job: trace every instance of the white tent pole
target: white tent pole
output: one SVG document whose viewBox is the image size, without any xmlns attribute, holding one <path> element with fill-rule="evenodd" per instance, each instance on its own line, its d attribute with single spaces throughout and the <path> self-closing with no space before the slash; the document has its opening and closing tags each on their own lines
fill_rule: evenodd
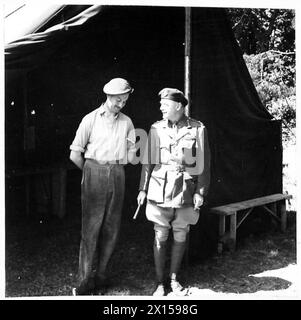
<svg viewBox="0 0 301 320">
<path fill-rule="evenodd" d="M 188 104 L 185 111 L 187 116 L 191 115 L 190 114 L 190 59 L 191 39 L 191 8 L 186 6 L 185 11 L 185 89 L 184 91 L 185 95 L 188 99 Z"/>
</svg>

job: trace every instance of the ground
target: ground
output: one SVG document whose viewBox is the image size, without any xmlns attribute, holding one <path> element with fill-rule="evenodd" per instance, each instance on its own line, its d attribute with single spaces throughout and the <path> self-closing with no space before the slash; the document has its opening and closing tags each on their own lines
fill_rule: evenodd
<svg viewBox="0 0 301 320">
<path fill-rule="evenodd" d="M 235 252 L 226 251 L 221 255 L 214 254 L 207 258 L 197 262 L 191 261 L 189 265 L 184 264 L 181 271 L 183 284 L 189 288 L 189 295 L 194 298 L 209 297 L 213 295 L 215 299 L 230 294 L 238 296 L 249 293 L 265 292 L 272 294 L 287 294 L 289 288 L 294 289 L 294 279 L 277 275 L 263 273 L 288 268 L 289 276 L 293 277 L 296 264 L 296 255 L 295 212 L 289 212 L 289 228 L 285 234 L 276 229 L 257 235 L 250 235 L 240 240 Z M 72 288 L 76 282 L 76 276 L 80 235 L 80 220 L 78 216 L 68 216 L 62 220 L 58 218 L 19 220 L 7 228 L 6 269 L 6 297 L 59 296 L 70 296 Z M 122 226 L 121 235 L 114 255 L 110 263 L 109 274 L 112 284 L 106 295 L 119 296 L 150 296 L 154 288 L 154 272 L 151 247 L 153 231 L 149 223 L 141 216 L 138 220 L 124 219 Z M 290 295 L 297 294 L 291 289 Z"/>
<path fill-rule="evenodd" d="M 282 234 L 276 224 L 268 223 L 265 228 L 248 218 L 243 224 L 246 228 L 239 231 L 236 252 L 225 251 L 221 256 L 214 252 L 208 257 L 196 260 L 192 258 L 188 264 L 183 264 L 181 272 L 181 281 L 188 289 L 189 297 L 196 299 L 245 299 L 296 298 L 298 294 L 296 284 L 297 278 L 296 249 L 296 160 L 295 147 L 284 151 L 284 190 L 293 195 L 294 199 L 288 205 L 288 230 Z M 76 283 L 76 277 L 80 236 L 80 198 L 78 194 L 74 195 L 68 193 L 67 215 L 62 219 L 49 214 L 38 214 L 33 212 L 26 217 L 17 196 L 5 206 L 9 209 L 13 209 L 14 215 L 6 216 L 6 242 L 5 259 L 6 281 L 5 297 L 71 296 L 72 288 Z M 126 205 L 119 240 L 109 267 L 109 274 L 112 284 L 106 295 L 122 298 L 126 296 L 150 296 L 155 287 L 155 276 L 152 253 L 153 230 L 141 211 L 136 221 L 132 219 L 135 209 Z"/>
</svg>

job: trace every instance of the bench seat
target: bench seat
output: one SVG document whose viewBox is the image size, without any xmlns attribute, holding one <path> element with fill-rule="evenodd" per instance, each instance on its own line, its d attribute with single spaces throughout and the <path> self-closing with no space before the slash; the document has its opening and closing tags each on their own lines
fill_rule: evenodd
<svg viewBox="0 0 301 320">
<path fill-rule="evenodd" d="M 219 216 L 219 236 L 218 247 L 217 249 L 218 253 L 222 253 L 225 242 L 228 241 L 231 250 L 235 250 L 236 244 L 236 234 L 237 230 L 241 224 L 253 210 L 256 207 L 262 207 L 278 221 L 281 227 L 281 231 L 285 233 L 287 220 L 286 209 L 286 200 L 292 199 L 292 196 L 288 194 L 283 194 L 279 193 L 266 196 L 238 202 L 228 204 L 211 208 L 210 212 Z M 225 226 L 225 221 L 227 216 L 230 216 L 230 230 L 226 233 Z M 242 216 L 238 222 L 237 220 L 238 216 L 238 212 L 246 210 L 248 211 L 244 213 L 242 212 Z"/>
</svg>

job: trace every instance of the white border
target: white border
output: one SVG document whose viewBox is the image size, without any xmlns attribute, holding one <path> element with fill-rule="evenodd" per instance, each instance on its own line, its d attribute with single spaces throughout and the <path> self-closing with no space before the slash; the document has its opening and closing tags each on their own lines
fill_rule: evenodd
<svg viewBox="0 0 301 320">
<path fill-rule="evenodd" d="M 154 0 L 150 2 L 134 0 L 128 1 L 115 0 L 105 1 L 87 1 L 75 0 L 71 2 L 65 1 L 49 1 L 49 3 L 60 4 L 89 4 L 128 5 L 179 6 L 206 7 L 223 7 L 228 8 L 232 7 L 243 8 L 267 8 L 292 9 L 296 9 L 296 52 L 299 52 L 300 35 L 301 25 L 300 19 L 301 7 L 300 1 L 285 0 L 267 0 L 263 1 L 255 0 L 250 1 L 242 0 L 226 0 L 222 1 L 212 0 L 208 1 L 202 0 L 178 0 L 174 1 L 162 0 Z M 111 296 L 89 297 L 69 297 L 67 296 L 57 297 L 5 298 L 5 224 L 4 215 L 5 211 L 4 176 L 4 86 L 3 78 L 4 72 L 4 59 L 3 55 L 0 63 L 1 77 L 0 84 L 1 82 L 0 98 L 2 102 L 0 109 L 1 128 L 0 157 L 1 155 L 0 166 L 1 181 L 0 192 L 0 203 L 1 207 L 0 216 L 0 264 L 0 297 L 9 300 L 68 300 L 72 299 L 79 300 L 135 300 L 152 300 L 152 297 L 144 296 Z M 297 159 L 301 159 L 299 142 L 301 138 L 300 133 L 300 125 L 298 108 L 299 102 L 300 86 L 299 84 L 300 60 L 297 53 L 296 58 L 296 69 L 297 79 L 296 84 L 297 88 Z M 298 292 L 297 296 L 292 298 L 278 295 L 277 292 L 268 296 L 264 295 L 258 299 L 262 300 L 279 299 L 301 299 L 301 294 L 300 290 L 301 286 L 301 277 L 300 275 L 298 286 Z M 300 222 L 297 214 L 297 259 L 298 269 L 301 276 L 300 268 L 300 245 L 301 241 L 300 234 Z M 236 295 L 230 294 L 228 295 L 222 294 L 217 298 L 215 294 L 213 299 L 219 300 L 238 299 L 236 300 L 252 299 L 252 297 L 245 297 L 240 294 Z M 299 185 L 300 177 L 300 165 L 297 171 L 297 186 L 298 194 L 301 194 Z M 1 25 L 0 42 L 3 46 L 3 19 L 1 19 Z M 0 1 L 0 13 L 2 17 L 4 16 L 3 4 L 7 1 Z M 297 213 L 300 213 L 300 200 L 297 204 Z M 12 5 L 12 2 L 20 4 L 21 1 L 8 0 Z M 40 3 L 40 1 L 26 1 L 32 3 Z M 167 297 L 161 301 L 168 301 L 171 300 Z M 208 299 L 202 298 L 204 300 L 211 300 L 212 297 L 208 296 Z"/>
</svg>

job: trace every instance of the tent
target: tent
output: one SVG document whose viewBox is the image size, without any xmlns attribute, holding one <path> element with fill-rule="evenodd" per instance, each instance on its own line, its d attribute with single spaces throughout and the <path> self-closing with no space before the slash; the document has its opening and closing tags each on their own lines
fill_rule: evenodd
<svg viewBox="0 0 301 320">
<path fill-rule="evenodd" d="M 7 43 L 5 47 L 5 74 L 6 168 L 25 168 L 29 163 L 38 166 L 68 162 L 69 147 L 81 118 L 99 105 L 104 98 L 101 93 L 103 85 L 113 77 L 123 77 L 129 80 L 135 89 L 124 112 L 133 119 L 135 127 L 148 130 L 151 124 L 161 118 L 157 93 L 164 87 L 174 87 L 185 90 L 185 7 L 125 6 L 86 6 L 68 5 L 50 9 L 30 32 Z M 207 204 L 194 234 L 197 247 L 212 223 L 212 234 L 216 229 L 216 222 L 207 212 L 206 207 L 282 192 L 282 163 L 281 122 L 274 120 L 261 103 L 229 24 L 225 9 L 215 8 L 193 7 L 191 11 L 190 84 L 190 116 L 202 121 L 207 126 L 211 153 L 211 183 Z M 134 206 L 141 167 L 130 165 L 127 169 L 129 174 L 128 185 L 129 194 L 126 200 Z"/>
</svg>

